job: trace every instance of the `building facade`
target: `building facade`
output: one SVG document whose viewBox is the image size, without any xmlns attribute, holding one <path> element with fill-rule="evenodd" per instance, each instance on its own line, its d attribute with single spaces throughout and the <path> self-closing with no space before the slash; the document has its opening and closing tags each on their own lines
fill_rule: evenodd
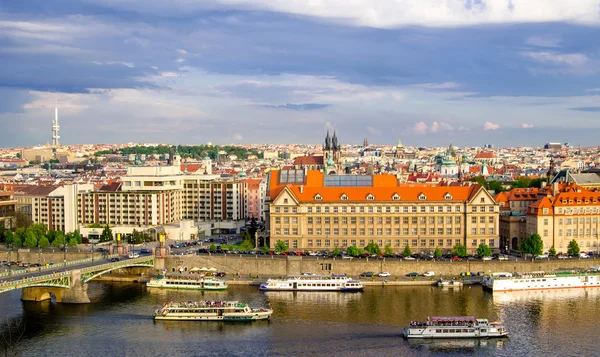
<svg viewBox="0 0 600 357">
<path fill-rule="evenodd" d="M 15 216 L 17 203 L 16 199 L 14 199 L 12 192 L 0 192 L 0 225 L 6 228 L 13 228 L 16 220 Z"/>
<path fill-rule="evenodd" d="M 399 185 L 394 175 L 326 175 L 318 171 L 284 170 L 270 171 L 269 184 L 269 197 L 268 226 L 271 248 L 279 240 L 285 241 L 292 250 L 331 250 L 335 248 L 345 249 L 348 245 L 363 248 L 372 240 L 382 248 L 388 246 L 395 251 L 401 251 L 408 245 L 414 252 L 433 251 L 436 247 L 448 252 L 457 244 L 464 244 L 469 251 L 475 251 L 479 244 L 486 244 L 495 249 L 499 248 L 498 231 L 499 206 L 491 195 L 481 186 L 450 186 Z"/>
</svg>

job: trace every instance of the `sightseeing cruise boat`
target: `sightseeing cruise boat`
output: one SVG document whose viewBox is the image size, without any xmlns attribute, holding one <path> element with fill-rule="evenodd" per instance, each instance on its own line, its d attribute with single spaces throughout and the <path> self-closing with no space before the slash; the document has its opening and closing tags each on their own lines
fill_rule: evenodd
<svg viewBox="0 0 600 357">
<path fill-rule="evenodd" d="M 463 282 L 458 280 L 448 280 L 440 279 L 437 283 L 438 286 L 441 287 L 453 288 L 457 287 L 461 287 L 463 286 Z"/>
<path fill-rule="evenodd" d="M 403 331 L 402 336 L 408 339 L 437 339 L 472 338 L 481 338 L 504 337 L 508 336 L 508 332 L 502 322 L 490 322 L 486 319 L 480 319 L 470 316 L 462 317 L 428 317 L 425 322 L 421 322 L 411 321 L 409 325 Z"/>
<path fill-rule="evenodd" d="M 236 301 L 218 301 L 205 300 L 196 302 L 189 301 L 187 302 L 166 302 L 162 308 L 155 310 L 154 315 L 154 320 L 172 320 L 195 321 L 213 321 L 236 322 L 245 322 L 270 319 L 274 310 L 263 308 L 251 308 L 247 304 Z"/>
<path fill-rule="evenodd" d="M 365 288 L 360 281 L 355 280 L 345 275 L 332 275 L 330 276 L 304 276 L 292 277 L 285 279 L 269 279 L 260 285 L 260 290 L 265 291 L 331 291 L 354 292 L 361 291 Z"/>
<path fill-rule="evenodd" d="M 154 278 L 147 282 L 147 287 L 158 288 L 183 289 L 188 290 L 226 290 L 228 286 L 226 282 L 208 277 L 198 278 L 200 279 L 182 278 L 167 278 L 163 277 L 161 278 Z"/>
<path fill-rule="evenodd" d="M 530 290 L 570 289 L 573 288 L 600 288 L 600 273 L 596 272 L 566 272 L 546 273 L 542 271 L 520 274 L 502 273 L 493 273 L 484 277 L 482 281 L 483 287 L 489 289 L 493 292 L 504 292 Z"/>
</svg>

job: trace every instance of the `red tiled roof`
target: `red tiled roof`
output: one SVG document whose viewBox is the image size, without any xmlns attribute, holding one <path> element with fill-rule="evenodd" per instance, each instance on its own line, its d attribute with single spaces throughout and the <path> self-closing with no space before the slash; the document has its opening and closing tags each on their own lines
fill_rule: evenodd
<svg viewBox="0 0 600 357">
<path fill-rule="evenodd" d="M 497 157 L 491 152 L 479 152 L 475 157 L 475 159 L 493 159 Z"/>
<path fill-rule="evenodd" d="M 324 156 L 299 156 L 301 157 L 296 157 L 294 160 L 294 165 L 323 165 L 324 160 Z"/>
</svg>

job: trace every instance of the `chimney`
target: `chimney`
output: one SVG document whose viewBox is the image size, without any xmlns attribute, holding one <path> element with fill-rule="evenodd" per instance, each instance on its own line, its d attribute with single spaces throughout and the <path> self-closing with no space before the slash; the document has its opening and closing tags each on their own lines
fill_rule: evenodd
<svg viewBox="0 0 600 357">
<path fill-rule="evenodd" d="M 542 183 L 541 181 L 541 189 L 543 189 L 547 186 L 547 182 L 543 181 Z"/>
<path fill-rule="evenodd" d="M 552 185 L 552 195 L 554 196 L 558 194 L 558 182 L 554 182 Z"/>
<path fill-rule="evenodd" d="M 302 195 L 303 191 L 303 185 L 301 185 L 300 188 L 300 192 Z"/>
</svg>

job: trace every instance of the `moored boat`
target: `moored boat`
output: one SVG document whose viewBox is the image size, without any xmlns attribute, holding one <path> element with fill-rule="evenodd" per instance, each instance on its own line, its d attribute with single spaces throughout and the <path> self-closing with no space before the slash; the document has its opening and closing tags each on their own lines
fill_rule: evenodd
<svg viewBox="0 0 600 357">
<path fill-rule="evenodd" d="M 265 291 L 330 291 L 351 292 L 355 292 L 364 290 L 364 287 L 360 281 L 351 278 L 345 275 L 333 275 L 329 276 L 304 276 L 292 277 L 285 279 L 269 279 L 260 285 L 260 290 Z"/>
<path fill-rule="evenodd" d="M 191 301 L 185 302 L 168 302 L 164 304 L 162 308 L 154 310 L 154 320 L 172 320 L 195 321 L 213 321 L 236 322 L 244 322 L 260 320 L 269 320 L 274 310 L 265 308 L 252 308 L 247 304 L 236 301 L 219 301 L 203 300 L 196 302 Z"/>
<path fill-rule="evenodd" d="M 528 273 L 516 274 L 508 273 L 493 273 L 484 277 L 482 281 L 483 287 L 492 290 L 492 292 L 504 292 L 534 290 L 569 289 L 574 288 L 600 288 L 600 272 L 566 272 L 546 273 L 542 271 Z"/>
<path fill-rule="evenodd" d="M 154 278 L 147 282 L 147 287 L 158 288 L 182 289 L 189 290 L 227 290 L 228 285 L 225 281 L 214 279 L 210 277 L 204 277 L 199 279 L 183 278 Z"/>
<path fill-rule="evenodd" d="M 486 319 L 480 319 L 470 316 L 461 316 L 457 317 L 428 317 L 426 321 L 422 322 L 411 321 L 408 326 L 404 328 L 402 335 L 408 339 L 414 338 L 427 339 L 445 339 L 468 338 L 481 338 L 504 337 L 508 336 L 508 332 L 502 322 L 490 322 Z"/>
<path fill-rule="evenodd" d="M 449 287 L 447 288 L 461 287 L 463 286 L 463 282 L 458 280 L 448 280 L 440 279 L 437 283 L 438 286 L 441 287 Z"/>
</svg>

